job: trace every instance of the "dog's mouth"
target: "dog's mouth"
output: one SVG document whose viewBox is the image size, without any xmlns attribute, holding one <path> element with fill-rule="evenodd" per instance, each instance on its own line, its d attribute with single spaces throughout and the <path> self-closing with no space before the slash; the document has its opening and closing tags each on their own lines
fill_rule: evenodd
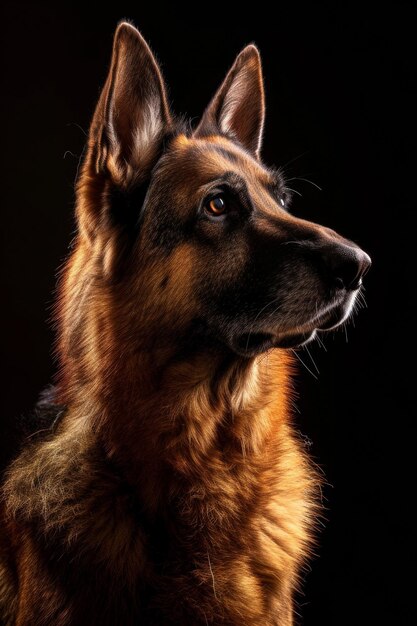
<svg viewBox="0 0 417 626">
<path fill-rule="evenodd" d="M 307 332 L 282 334 L 264 333 L 246 333 L 236 336 L 232 342 L 232 346 L 235 352 L 243 356 L 254 356 L 273 348 L 282 348 L 284 349 L 300 347 L 313 339 L 316 333 L 316 329 Z"/>
<path fill-rule="evenodd" d="M 233 342 L 233 346 L 234 350 L 243 356 L 251 356 L 267 350 L 274 347 L 285 348 L 292 348 L 301 346 L 311 340 L 315 333 L 315 329 L 314 331 L 303 333 L 297 333 L 277 335 L 272 333 L 245 333 L 237 336 Z"/>
<path fill-rule="evenodd" d="M 313 340 L 318 332 L 323 333 L 334 329 L 345 321 L 348 317 L 351 311 L 354 297 L 346 300 L 341 303 L 339 302 L 328 308 L 321 314 L 315 315 L 313 319 L 297 329 L 285 331 L 257 332 L 247 332 L 235 335 L 231 341 L 233 350 L 242 356 L 250 357 L 255 356 L 272 348 L 277 348 L 288 349 L 300 347 L 308 343 Z"/>
</svg>

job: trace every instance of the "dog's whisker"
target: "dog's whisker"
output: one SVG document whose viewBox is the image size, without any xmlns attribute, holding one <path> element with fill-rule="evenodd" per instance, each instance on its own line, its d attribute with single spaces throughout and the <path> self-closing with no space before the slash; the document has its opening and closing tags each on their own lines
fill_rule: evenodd
<svg viewBox="0 0 417 626">
<path fill-rule="evenodd" d="M 362 304 L 363 308 L 367 308 L 367 304 L 364 292 L 364 287 L 362 287 L 358 293 L 358 299 L 361 304 Z"/>
<path fill-rule="evenodd" d="M 301 358 L 299 354 L 293 349 L 291 349 L 291 351 L 296 357 L 308 372 L 317 380 L 318 380 L 318 378 L 316 374 L 309 368 Z"/>
<path fill-rule="evenodd" d="M 86 138 L 87 136 L 88 138 L 88 133 L 77 123 L 75 122 L 70 122 L 66 125 L 69 126 L 74 126 L 80 130 Z"/>
<path fill-rule="evenodd" d="M 299 196 L 302 197 L 302 194 L 298 191 L 294 189 L 287 186 L 286 187 L 287 190 L 292 192 L 293 193 L 294 193 Z"/>
<path fill-rule="evenodd" d="M 66 150 L 63 155 L 63 159 L 65 160 L 67 155 L 69 155 L 73 157 L 78 159 L 79 157 L 79 156 L 75 154 L 70 150 Z"/>
<path fill-rule="evenodd" d="M 319 370 L 315 361 L 307 345 L 303 346 L 309 356 L 310 359 L 318 375 L 319 374 L 320 374 Z"/>
<path fill-rule="evenodd" d="M 289 165 L 296 161 L 300 159 L 311 151 L 307 150 L 302 153 L 292 158 L 279 168 L 280 170 L 284 170 Z"/>
<path fill-rule="evenodd" d="M 319 333 L 316 333 L 316 337 L 315 337 L 320 346 L 324 349 L 325 352 L 327 352 L 327 349 L 322 338 L 321 338 Z"/>
<path fill-rule="evenodd" d="M 287 180 L 290 182 L 293 180 L 298 180 L 309 183 L 320 191 L 322 191 L 322 188 L 318 185 L 312 181 L 306 178 L 302 177 L 294 177 Z"/>
</svg>

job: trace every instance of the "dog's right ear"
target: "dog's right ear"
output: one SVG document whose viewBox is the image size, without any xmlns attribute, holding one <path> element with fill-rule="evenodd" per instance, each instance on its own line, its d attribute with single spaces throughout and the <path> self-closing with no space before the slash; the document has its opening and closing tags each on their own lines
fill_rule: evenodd
<svg viewBox="0 0 417 626">
<path fill-rule="evenodd" d="M 149 47 L 137 29 L 127 22 L 118 25 L 115 35 L 110 70 L 95 112 L 90 130 L 89 144 L 94 165 L 97 173 L 108 173 L 115 184 L 123 188 L 128 188 L 131 184 L 142 181 L 152 168 L 158 153 L 163 135 L 168 132 L 172 123 L 163 79 L 157 63 Z"/>
</svg>

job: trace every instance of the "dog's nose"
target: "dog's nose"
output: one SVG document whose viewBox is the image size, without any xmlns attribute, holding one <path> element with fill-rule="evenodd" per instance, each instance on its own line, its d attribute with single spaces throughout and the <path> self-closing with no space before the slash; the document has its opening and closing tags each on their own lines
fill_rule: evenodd
<svg viewBox="0 0 417 626">
<path fill-rule="evenodd" d="M 339 243 L 327 248 L 324 252 L 324 260 L 334 286 L 348 290 L 356 290 L 361 286 L 363 277 L 369 269 L 371 265 L 371 259 L 364 251 L 357 247 Z"/>
</svg>

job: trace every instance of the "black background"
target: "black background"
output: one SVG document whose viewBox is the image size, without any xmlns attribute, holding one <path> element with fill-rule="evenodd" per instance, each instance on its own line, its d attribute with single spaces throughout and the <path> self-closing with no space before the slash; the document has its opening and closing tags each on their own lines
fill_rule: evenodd
<svg viewBox="0 0 417 626">
<path fill-rule="evenodd" d="M 306 351 L 299 354 L 318 379 L 300 367 L 297 424 L 312 442 L 310 451 L 324 471 L 329 484 L 324 489 L 327 521 L 320 537 L 318 552 L 299 598 L 299 612 L 306 626 L 387 624 L 409 624 L 414 615 L 408 566 L 412 566 L 413 517 L 408 507 L 415 496 L 411 476 L 415 452 L 415 418 L 411 406 L 412 366 L 407 363 L 415 311 L 414 236 L 410 215 L 414 209 L 411 123 L 416 113 L 411 56 L 414 33 L 411 3 L 376 4 L 373 11 L 347 3 L 276 4 L 274 17 L 259 2 L 245 10 L 236 5 L 196 4 L 120 3 L 113 9 L 37 4 L 7 2 L 3 4 L 2 33 L 3 44 L 2 101 L 5 106 L 1 118 L 3 258 L 2 314 L 3 380 L 1 437 L 2 458 L 5 463 L 13 451 L 12 425 L 17 416 L 31 408 L 40 389 L 50 380 L 54 369 L 51 353 L 53 333 L 48 320 L 57 267 L 62 263 L 73 232 L 73 185 L 89 121 L 108 66 L 113 31 L 119 18 L 130 17 L 143 32 L 160 59 L 175 110 L 197 119 L 239 50 L 253 40 L 260 48 L 263 57 L 268 105 L 264 149 L 266 163 L 288 164 L 289 176 L 311 179 L 322 191 L 299 179 L 291 183 L 302 195 L 292 207 L 296 214 L 332 227 L 358 242 L 372 256 L 374 265 L 366 280 L 367 306 L 347 329 L 325 339 L 327 352 L 315 345 L 310 349 L 321 375 L 318 375 Z"/>
</svg>

